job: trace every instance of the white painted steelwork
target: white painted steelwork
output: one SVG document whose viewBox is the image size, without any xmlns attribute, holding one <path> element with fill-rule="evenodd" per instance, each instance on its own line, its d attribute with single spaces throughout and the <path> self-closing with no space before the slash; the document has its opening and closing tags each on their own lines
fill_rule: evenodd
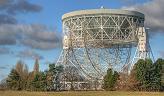
<svg viewBox="0 0 164 96">
<path fill-rule="evenodd" d="M 108 68 L 112 68 L 115 70 L 120 71 L 118 72 L 124 71 L 128 72 L 129 68 L 134 64 L 131 65 L 131 49 L 137 47 L 140 53 L 141 52 L 145 52 L 146 48 L 146 44 L 148 39 L 146 39 L 145 31 L 141 30 L 144 26 L 144 14 L 140 13 L 140 12 L 124 10 L 112 9 L 106 9 L 102 8 L 100 9 L 85 10 L 75 11 L 64 14 L 62 18 L 63 24 L 63 32 L 64 36 L 63 41 L 63 50 L 59 59 L 57 62 L 58 65 L 61 64 L 65 66 L 71 66 L 69 65 L 76 67 L 86 79 L 91 80 L 102 80 L 102 79 L 106 72 Z M 139 57 L 143 58 L 146 58 L 144 54 L 144 57 L 142 57 L 140 54 Z M 139 44 L 144 43 L 144 46 Z M 142 34 L 138 33 L 142 31 Z"/>
</svg>

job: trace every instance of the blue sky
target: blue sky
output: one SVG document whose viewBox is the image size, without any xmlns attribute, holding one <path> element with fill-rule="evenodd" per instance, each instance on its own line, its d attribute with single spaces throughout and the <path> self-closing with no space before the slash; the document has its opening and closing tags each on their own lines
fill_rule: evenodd
<svg viewBox="0 0 164 96">
<path fill-rule="evenodd" d="M 93 9 L 100 8 L 102 5 L 106 8 L 115 8 L 117 9 L 122 8 L 131 9 L 143 12 L 147 17 L 146 23 L 148 27 L 152 28 L 150 33 L 151 39 L 150 37 L 150 42 L 155 58 L 164 57 L 164 22 L 162 22 L 164 16 L 164 12 L 160 9 L 156 8 L 157 6 L 162 8 L 164 7 L 163 2 L 161 5 L 162 0 L 23 0 L 28 7 L 20 7 L 18 7 L 22 5 L 17 5 L 17 7 L 12 7 L 16 9 L 14 9 L 9 12 L 4 9 L 8 7 L 6 3 L 0 1 L 0 16 L 6 15 L 12 18 L 18 22 L 11 23 L 7 21 L 3 22 L 1 21 L 5 21 L 0 19 L 0 76 L 0 80 L 6 77 L 10 71 L 10 69 L 14 67 L 17 61 L 21 59 L 28 65 L 30 72 L 33 68 L 34 62 L 34 57 L 40 58 L 40 70 L 44 70 L 48 68 L 48 62 L 55 62 L 58 58 L 62 49 L 61 46 L 57 46 L 58 40 L 55 38 L 59 39 L 62 32 L 62 23 L 61 19 L 62 15 L 68 12 L 76 10 L 89 9 Z M 149 7 L 146 6 L 151 6 L 151 4 L 154 9 L 150 16 Z M 48 36 L 40 35 L 42 30 Z M 6 38 L 10 38 L 12 40 L 6 41 L 3 36 Z M 7 7 L 1 8 L 4 4 Z M 159 10 L 159 16 L 156 15 Z M 17 41 L 14 43 L 11 41 L 13 40 Z M 37 46 L 33 41 L 39 44 Z M 19 2 L 21 0 L 15 0 Z M 30 4 L 33 4 L 32 8 Z M 16 12 L 14 14 L 10 12 Z M 22 10 L 18 9 L 22 8 Z M 4 1 L 6 0 L 1 0 Z"/>
</svg>

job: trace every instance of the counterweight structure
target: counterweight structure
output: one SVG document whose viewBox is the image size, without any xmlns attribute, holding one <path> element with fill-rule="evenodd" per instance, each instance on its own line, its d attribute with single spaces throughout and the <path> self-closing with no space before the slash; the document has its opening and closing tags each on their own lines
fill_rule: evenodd
<svg viewBox="0 0 164 96">
<path fill-rule="evenodd" d="M 75 11 L 68 13 L 64 14 L 62 18 L 63 26 L 63 50 L 57 62 L 57 65 L 69 66 L 73 66 L 78 69 L 81 74 L 82 75 L 88 80 L 98 80 L 100 84 L 102 82 L 101 81 L 106 73 L 107 69 L 111 68 L 119 72 L 124 71 L 128 72 L 132 65 L 133 67 L 132 60 L 134 61 L 139 58 L 147 58 L 147 55 L 141 55 L 143 54 L 147 54 L 150 50 L 145 49 L 147 45 L 148 39 L 146 39 L 146 34 L 144 26 L 144 14 L 140 13 L 141 12 L 123 10 L 113 9 L 108 9 L 100 8 L 102 9 L 97 9 L 85 10 Z M 135 54 L 134 59 L 131 60 L 131 58 L 132 48 L 136 48 L 137 50 Z M 145 42 L 143 46 L 140 45 L 141 42 Z M 142 47 L 141 49 L 139 48 Z"/>
</svg>

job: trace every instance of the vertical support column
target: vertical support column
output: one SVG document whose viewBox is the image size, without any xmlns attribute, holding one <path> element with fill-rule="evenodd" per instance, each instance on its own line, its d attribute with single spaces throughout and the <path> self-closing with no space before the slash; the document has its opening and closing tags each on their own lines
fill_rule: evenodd
<svg viewBox="0 0 164 96">
<path fill-rule="evenodd" d="M 146 27 L 139 27 L 138 34 L 138 43 L 135 54 L 134 53 L 134 58 L 132 60 L 130 69 L 131 71 L 133 67 L 136 62 L 140 59 L 147 59 L 151 58 L 154 63 L 154 59 L 151 48 L 149 44 L 148 32 L 147 31 L 145 28 Z"/>
</svg>

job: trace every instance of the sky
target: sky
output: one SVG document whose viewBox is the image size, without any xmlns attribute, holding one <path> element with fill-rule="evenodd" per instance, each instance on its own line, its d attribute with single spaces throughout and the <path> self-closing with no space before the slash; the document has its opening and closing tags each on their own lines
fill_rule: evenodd
<svg viewBox="0 0 164 96">
<path fill-rule="evenodd" d="M 152 49 L 155 59 L 160 58 L 164 58 L 164 4 L 164 0 L 0 0 L 0 80 L 6 78 L 10 71 L 15 65 L 18 60 L 22 60 L 26 64 L 28 65 L 30 71 L 33 70 L 34 63 L 36 58 L 39 58 L 40 66 L 40 70 L 45 70 L 48 68 L 48 64 L 56 62 L 62 50 L 62 46 L 61 42 L 62 38 L 62 22 L 61 18 L 63 14 L 73 11 L 77 10 L 90 9 L 96 9 L 102 6 L 106 8 L 113 9 L 120 9 L 135 10 L 144 13 L 146 18 L 145 23 L 146 27 L 150 28 L 149 32 L 150 38 L 150 45 Z"/>
</svg>

